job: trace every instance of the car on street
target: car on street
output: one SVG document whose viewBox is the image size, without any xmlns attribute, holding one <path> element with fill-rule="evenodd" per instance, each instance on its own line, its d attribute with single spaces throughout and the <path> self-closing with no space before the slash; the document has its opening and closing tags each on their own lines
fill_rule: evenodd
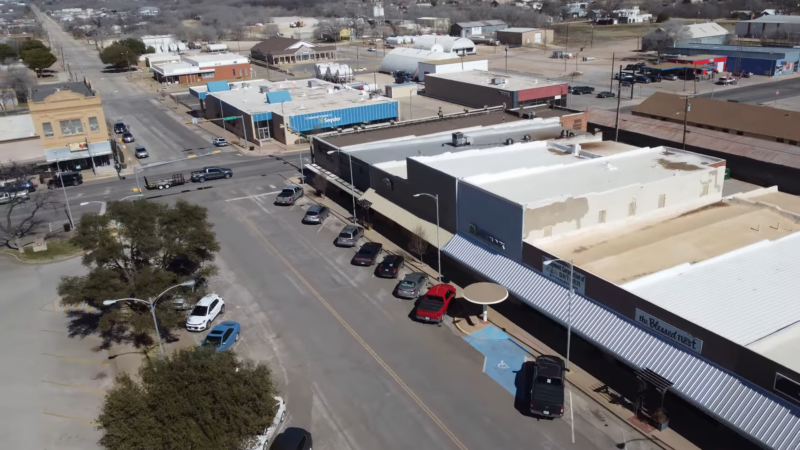
<svg viewBox="0 0 800 450">
<path fill-rule="evenodd" d="M 564 383 L 565 363 L 560 357 L 548 355 L 542 355 L 536 358 L 532 380 L 530 407 L 531 413 L 537 416 L 552 418 L 562 417 L 564 410 Z"/>
<path fill-rule="evenodd" d="M 369 50 L 367 51 L 372 52 L 376 52 L 376 49 L 373 47 L 371 47 L 367 49 Z"/>
<path fill-rule="evenodd" d="M 419 297 L 427 284 L 428 278 L 424 273 L 414 272 L 405 275 L 403 279 L 398 284 L 395 289 L 395 296 L 408 299 L 415 299 Z"/>
<path fill-rule="evenodd" d="M 241 332 L 239 323 L 232 321 L 223 321 L 212 329 L 203 341 L 200 346 L 204 348 L 212 348 L 219 352 L 231 349 L 234 343 L 239 341 Z"/>
<path fill-rule="evenodd" d="M 274 398 L 276 402 L 276 412 L 273 420 L 271 424 L 259 433 L 256 437 L 256 444 L 249 450 L 269 450 L 270 448 L 269 444 L 273 439 L 275 437 L 276 433 L 285 421 L 288 413 L 286 401 L 276 395 Z"/>
<path fill-rule="evenodd" d="M 48 189 L 54 189 L 58 187 L 71 186 L 77 186 L 83 183 L 83 178 L 81 172 L 59 172 L 52 178 L 48 180 Z"/>
<path fill-rule="evenodd" d="M 456 291 L 454 286 L 449 284 L 438 284 L 430 289 L 422 298 L 419 302 L 416 308 L 416 318 L 424 322 L 441 323 L 450 303 L 455 297 Z"/>
<path fill-rule="evenodd" d="M 574 86 L 570 88 L 570 93 L 574 95 L 591 94 L 595 90 L 593 87 L 585 86 Z"/>
<path fill-rule="evenodd" d="M 302 220 L 303 223 L 316 224 L 321 224 L 329 215 L 329 210 L 326 206 L 318 205 L 311 205 L 306 212 Z"/>
<path fill-rule="evenodd" d="M 270 450 L 312 450 L 313 444 L 312 435 L 307 431 L 303 429 L 294 427 L 290 427 L 285 430 L 276 440 Z"/>
<path fill-rule="evenodd" d="M 114 124 L 114 130 L 115 134 L 121 134 L 127 132 L 127 125 L 121 122 L 119 122 Z"/>
<path fill-rule="evenodd" d="M 205 167 L 201 170 L 197 171 L 193 171 L 191 174 L 191 181 L 196 182 L 202 183 L 208 180 L 223 179 L 227 179 L 231 178 L 233 174 L 232 170 L 228 168 L 214 167 Z"/>
<path fill-rule="evenodd" d="M 724 85 L 735 84 L 735 79 L 732 77 L 729 76 L 725 77 L 720 77 L 716 82 L 717 85 Z"/>
<path fill-rule="evenodd" d="M 216 147 L 222 147 L 227 146 L 229 145 L 225 138 L 217 137 L 212 140 L 212 144 Z"/>
<path fill-rule="evenodd" d="M 364 236 L 364 229 L 354 225 L 346 225 L 340 232 L 336 240 L 336 246 L 347 247 L 355 247 L 360 239 Z"/>
<path fill-rule="evenodd" d="M 351 261 L 351 265 L 370 266 L 374 265 L 382 249 L 382 243 L 369 242 L 362 245 L 353 257 Z"/>
<path fill-rule="evenodd" d="M 131 133 L 126 131 L 122 135 L 122 141 L 126 143 L 131 143 L 135 141 L 135 140 L 132 134 Z"/>
<path fill-rule="evenodd" d="M 638 83 L 643 83 L 648 84 L 652 81 L 650 77 L 645 75 L 637 75 L 635 78 L 635 82 Z"/>
<path fill-rule="evenodd" d="M 750 78 L 753 74 L 752 72 L 744 71 L 735 71 L 737 72 L 732 72 L 732 74 L 734 77 L 745 78 Z"/>
<path fill-rule="evenodd" d="M 608 91 L 604 91 L 599 93 L 598 92 L 597 98 L 613 98 L 617 95 L 613 92 Z"/>
<path fill-rule="evenodd" d="M 402 255 L 395 255 L 391 254 L 384 257 L 384 258 L 378 266 L 375 273 L 380 277 L 387 278 L 397 278 L 398 276 L 399 270 L 403 268 L 405 259 Z"/>
<path fill-rule="evenodd" d="M 220 315 L 224 315 L 225 311 L 225 301 L 218 295 L 213 293 L 203 297 L 195 306 L 187 319 L 186 328 L 189 331 L 205 331 L 211 323 Z"/>
<path fill-rule="evenodd" d="M 137 159 L 141 159 L 150 157 L 149 156 L 149 154 L 147 150 L 144 146 L 137 145 L 135 149 L 135 155 Z"/>
<path fill-rule="evenodd" d="M 678 80 L 678 76 L 674 74 L 663 74 L 665 75 L 661 75 L 661 79 L 664 80 L 674 81 Z"/>
<path fill-rule="evenodd" d="M 28 200 L 28 195 L 27 191 L 10 192 L 2 191 L 0 194 L 0 204 L 6 204 L 14 202 L 15 204 L 19 204 L 21 202 Z"/>
<path fill-rule="evenodd" d="M 29 180 L 21 179 L 12 179 L 4 182 L 0 182 L 0 191 L 7 192 L 33 192 L 36 190 L 36 186 Z"/>
<path fill-rule="evenodd" d="M 280 205 L 294 205 L 300 197 L 304 196 L 304 192 L 302 187 L 297 185 L 291 185 L 282 189 L 280 193 L 276 196 L 275 204 Z"/>
</svg>

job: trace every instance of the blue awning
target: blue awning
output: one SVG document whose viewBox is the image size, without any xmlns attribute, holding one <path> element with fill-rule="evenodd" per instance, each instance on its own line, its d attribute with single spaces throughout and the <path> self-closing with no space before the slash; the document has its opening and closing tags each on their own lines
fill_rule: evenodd
<svg viewBox="0 0 800 450">
<path fill-rule="evenodd" d="M 293 99 L 291 99 L 290 91 L 285 90 L 281 91 L 277 91 L 269 92 L 266 95 L 267 99 L 267 103 L 273 104 L 277 104 L 285 102 L 289 102 Z"/>
<path fill-rule="evenodd" d="M 208 93 L 210 93 L 226 91 L 230 91 L 230 86 L 227 81 L 213 81 L 206 84 Z"/>
<path fill-rule="evenodd" d="M 586 297 L 575 294 L 572 310 L 572 331 L 637 368 L 649 368 L 673 383 L 673 391 L 694 405 L 752 439 L 777 450 L 792 450 L 800 448 L 800 409 L 692 353 L 680 349 L 638 326 L 632 320 L 608 309 Z M 564 286 L 460 233 L 444 247 L 443 252 L 490 280 L 507 288 L 509 292 L 535 309 L 564 326 L 567 322 L 569 290 Z"/>
</svg>

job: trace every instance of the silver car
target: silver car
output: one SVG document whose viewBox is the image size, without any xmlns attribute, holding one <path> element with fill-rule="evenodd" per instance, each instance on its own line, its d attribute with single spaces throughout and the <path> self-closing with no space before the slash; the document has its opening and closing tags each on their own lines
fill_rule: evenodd
<svg viewBox="0 0 800 450">
<path fill-rule="evenodd" d="M 320 205 L 313 205 L 308 208 L 305 215 L 302 220 L 303 223 L 314 224 L 321 224 L 327 218 L 329 214 L 329 210 L 327 207 Z"/>
<path fill-rule="evenodd" d="M 336 243 L 337 246 L 348 247 L 355 247 L 359 239 L 363 237 L 364 233 L 363 229 L 354 225 L 346 225 L 340 232 L 337 238 Z"/>
<path fill-rule="evenodd" d="M 146 148 L 142 146 L 136 146 L 135 151 L 135 155 L 137 159 L 148 158 L 149 156 L 148 152 Z"/>
<path fill-rule="evenodd" d="M 421 296 L 427 284 L 428 279 L 426 274 L 421 273 L 409 273 L 400 281 L 395 289 L 395 296 L 408 299 L 415 299 Z"/>
</svg>

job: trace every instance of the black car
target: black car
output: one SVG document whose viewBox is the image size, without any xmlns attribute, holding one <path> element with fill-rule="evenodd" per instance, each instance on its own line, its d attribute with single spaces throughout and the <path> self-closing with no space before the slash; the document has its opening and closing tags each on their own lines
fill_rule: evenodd
<svg viewBox="0 0 800 450">
<path fill-rule="evenodd" d="M 564 382 L 565 364 L 563 360 L 557 356 L 543 355 L 536 358 L 532 383 L 530 410 L 532 414 L 549 418 L 562 417 L 564 412 Z"/>
<path fill-rule="evenodd" d="M 382 249 L 382 244 L 373 242 L 369 242 L 361 246 L 361 247 L 351 260 L 351 265 L 370 266 L 374 265 Z"/>
<path fill-rule="evenodd" d="M 114 132 L 117 134 L 121 134 L 126 132 L 127 130 L 127 126 L 123 123 L 119 122 L 114 125 Z"/>
<path fill-rule="evenodd" d="M 638 83 L 643 83 L 648 84 L 652 82 L 651 78 L 645 75 L 639 75 L 635 77 L 635 81 Z"/>
<path fill-rule="evenodd" d="M 270 449 L 277 450 L 312 450 L 313 442 L 311 434 L 307 431 L 303 429 L 294 427 L 288 427 L 276 439 Z"/>
<path fill-rule="evenodd" d="M 605 91 L 598 93 L 597 98 L 614 98 L 616 93 L 608 91 Z"/>
<path fill-rule="evenodd" d="M 594 89 L 593 87 L 585 86 L 575 86 L 570 88 L 570 92 L 574 95 L 590 94 L 593 93 Z"/>
<path fill-rule="evenodd" d="M 63 172 L 56 174 L 54 178 L 48 180 L 48 189 L 54 189 L 58 187 L 69 186 L 77 186 L 83 183 L 82 173 L 78 172 Z"/>
<path fill-rule="evenodd" d="M 0 191 L 5 192 L 13 193 L 14 192 L 32 192 L 36 190 L 36 186 L 32 182 L 28 180 L 11 180 L 5 182 L 0 189 Z"/>
<path fill-rule="evenodd" d="M 329 210 L 327 207 L 320 205 L 312 205 L 306 212 L 302 220 L 303 223 L 307 223 L 320 224 L 327 218 L 329 214 Z"/>
<path fill-rule="evenodd" d="M 122 141 L 126 143 L 131 143 L 135 141 L 135 140 L 132 134 L 131 133 L 126 131 L 122 135 Z"/>
<path fill-rule="evenodd" d="M 381 262 L 378 266 L 376 273 L 378 276 L 388 278 L 397 278 L 399 269 L 404 268 L 404 257 L 400 255 L 387 255 Z"/>
</svg>

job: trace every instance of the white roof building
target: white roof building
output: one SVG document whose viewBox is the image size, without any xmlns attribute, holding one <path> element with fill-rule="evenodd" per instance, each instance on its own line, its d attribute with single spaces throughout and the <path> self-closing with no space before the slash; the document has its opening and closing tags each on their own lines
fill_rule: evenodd
<svg viewBox="0 0 800 450">
<path fill-rule="evenodd" d="M 440 51 L 422 50 L 414 48 L 397 48 L 390 51 L 384 58 L 381 63 L 379 72 L 390 73 L 397 71 L 406 71 L 416 76 L 419 62 L 435 60 L 440 60 L 451 59 L 454 55 L 450 53 L 444 53 Z"/>
<path fill-rule="evenodd" d="M 424 35 L 417 38 L 412 46 L 413 49 L 424 50 L 439 52 L 461 54 L 475 54 L 476 51 L 474 42 L 466 38 L 448 36 L 428 35 Z"/>
</svg>

